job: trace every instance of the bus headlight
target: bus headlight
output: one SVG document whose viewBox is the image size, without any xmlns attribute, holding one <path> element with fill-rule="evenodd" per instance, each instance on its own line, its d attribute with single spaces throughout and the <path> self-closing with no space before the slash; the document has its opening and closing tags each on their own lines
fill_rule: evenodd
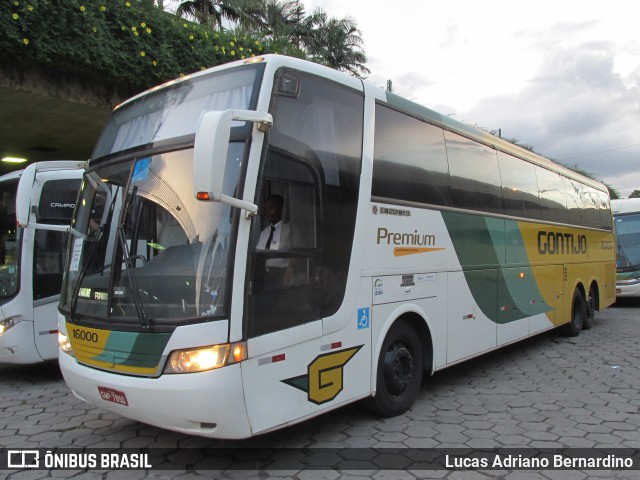
<svg viewBox="0 0 640 480">
<path fill-rule="evenodd" d="M 73 355 L 72 347 L 71 346 L 68 336 L 60 332 L 58 332 L 58 340 L 59 346 L 62 351 L 71 355 Z"/>
<path fill-rule="evenodd" d="M 222 367 L 231 364 L 240 362 L 246 358 L 246 344 L 243 342 L 232 344 L 224 344 L 192 349 L 178 350 L 171 352 L 164 373 L 192 373 L 210 370 Z"/>
<path fill-rule="evenodd" d="M 7 331 L 11 328 L 19 323 L 20 323 L 25 319 L 20 315 L 16 315 L 18 316 L 14 316 L 4 319 L 0 320 L 0 335 Z"/>
</svg>

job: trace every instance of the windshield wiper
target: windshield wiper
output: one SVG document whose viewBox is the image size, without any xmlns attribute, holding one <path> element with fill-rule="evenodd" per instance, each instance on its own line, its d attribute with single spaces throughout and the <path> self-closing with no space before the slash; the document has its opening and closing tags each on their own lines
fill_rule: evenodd
<svg viewBox="0 0 640 480">
<path fill-rule="evenodd" d="M 631 263 L 628 257 L 625 252 L 620 243 L 618 243 L 617 246 L 617 254 L 623 258 L 626 263 L 625 267 L 626 266 L 630 266 L 632 264 Z"/>
<path fill-rule="evenodd" d="M 128 278 L 134 305 L 139 319 L 144 328 L 150 328 L 150 324 L 148 320 L 138 291 L 137 284 L 131 263 L 132 259 L 135 263 L 135 258 L 130 257 L 124 232 L 124 227 L 118 226 L 117 231 L 117 235 L 121 245 L 124 263 Z"/>
</svg>

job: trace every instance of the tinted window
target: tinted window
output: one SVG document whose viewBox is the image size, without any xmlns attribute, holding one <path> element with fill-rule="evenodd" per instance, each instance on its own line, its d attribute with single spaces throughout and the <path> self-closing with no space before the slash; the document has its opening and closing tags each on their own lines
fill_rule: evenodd
<svg viewBox="0 0 640 480">
<path fill-rule="evenodd" d="M 640 214 L 634 213 L 629 214 L 621 214 L 615 216 L 615 232 L 617 244 L 616 253 L 617 257 L 616 261 L 617 271 L 622 272 L 628 272 L 640 269 Z"/>
<path fill-rule="evenodd" d="M 540 209 L 537 184 L 534 165 L 499 151 L 498 155 L 503 193 L 503 202 L 506 215 L 510 215 L 535 219 L 540 219 Z"/>
<path fill-rule="evenodd" d="M 558 174 L 550 171 L 541 167 L 536 166 L 535 168 L 539 192 L 541 216 L 541 220 L 563 223 L 567 223 L 567 212 L 563 178 Z"/>
<path fill-rule="evenodd" d="M 607 193 L 601 191 L 597 191 L 598 205 L 598 213 L 599 225 L 596 227 L 607 230 L 612 230 L 612 217 L 610 205 L 609 196 Z"/>
<path fill-rule="evenodd" d="M 360 93 L 323 79 L 293 71 L 281 70 L 276 78 L 272 108 L 274 124 L 269 133 L 269 138 L 259 182 L 257 202 L 262 212 L 268 197 L 282 196 L 283 208 L 277 250 L 259 246 L 261 236 L 268 225 L 267 221 L 253 223 L 253 240 L 251 246 L 250 276 L 251 282 L 246 324 L 247 336 L 252 337 L 302 324 L 333 315 L 343 302 L 355 226 L 361 161 L 363 110 L 364 100 Z"/>
<path fill-rule="evenodd" d="M 0 183 L 0 231 L 3 232 L 16 230 L 16 193 L 19 179 L 16 179 Z"/>
<path fill-rule="evenodd" d="M 443 133 L 441 129 L 383 106 L 377 104 L 376 112 L 372 196 L 445 206 L 451 205 L 451 198 L 449 176 Z"/>
<path fill-rule="evenodd" d="M 70 223 L 81 183 L 81 178 L 76 179 L 50 180 L 43 185 L 37 212 L 37 221 L 41 223 L 59 223 L 66 224 Z"/>
<path fill-rule="evenodd" d="M 64 232 L 40 230 L 36 230 L 34 244 L 34 267 L 33 294 L 35 300 L 60 294 L 65 262 L 65 258 L 67 238 L 68 234 Z"/>
<path fill-rule="evenodd" d="M 598 191 L 591 187 L 587 186 L 583 186 L 583 202 L 585 210 L 585 214 L 586 226 L 594 228 L 600 228 L 600 217 L 598 209 L 599 200 L 598 195 Z"/>
<path fill-rule="evenodd" d="M 586 226 L 585 207 L 585 186 L 573 179 L 565 178 L 564 180 L 568 214 L 568 223 L 576 225 Z"/>
<path fill-rule="evenodd" d="M 9 298 L 16 294 L 19 289 L 19 273 L 21 237 L 22 228 L 16 232 L 16 194 L 18 183 L 18 179 L 0 182 L 0 299 Z"/>
<path fill-rule="evenodd" d="M 460 208 L 498 213 L 503 213 L 501 194 L 501 180 L 497 160 L 496 151 L 456 134 L 445 132 L 446 146 L 450 169 L 453 206 Z"/>
</svg>

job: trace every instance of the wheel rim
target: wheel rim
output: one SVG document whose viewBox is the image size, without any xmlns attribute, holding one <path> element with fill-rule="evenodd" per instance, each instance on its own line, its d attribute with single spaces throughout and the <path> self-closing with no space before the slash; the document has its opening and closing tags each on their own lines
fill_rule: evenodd
<svg viewBox="0 0 640 480">
<path fill-rule="evenodd" d="M 582 302 L 580 298 L 575 298 L 573 306 L 573 316 L 572 323 L 577 327 L 581 327 L 583 322 L 583 313 Z"/>
<path fill-rule="evenodd" d="M 594 295 L 590 292 L 587 303 L 587 314 L 589 318 L 593 318 L 595 313 L 595 304 Z"/>
<path fill-rule="evenodd" d="M 385 355 L 384 364 L 384 379 L 386 388 L 391 395 L 397 397 L 401 396 L 410 386 L 414 375 L 414 361 L 412 353 L 402 341 L 398 340 L 391 344 Z"/>
</svg>

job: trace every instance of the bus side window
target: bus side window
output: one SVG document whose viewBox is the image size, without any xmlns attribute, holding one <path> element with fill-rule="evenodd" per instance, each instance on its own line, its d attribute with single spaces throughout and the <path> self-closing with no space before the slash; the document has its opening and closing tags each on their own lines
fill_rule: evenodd
<svg viewBox="0 0 640 480">
<path fill-rule="evenodd" d="M 272 152 L 268 160 L 259 203 L 260 216 L 254 224 L 250 278 L 252 284 L 249 311 L 248 332 L 251 337 L 320 319 L 320 295 L 319 274 L 322 263 L 322 254 L 318 237 L 319 209 L 319 196 L 318 183 L 308 165 L 291 157 Z M 280 229 L 280 235 L 286 234 L 286 240 L 282 237 L 275 243 L 276 247 L 265 248 L 266 238 L 270 230 L 270 220 L 263 214 L 265 203 L 272 202 L 273 196 L 279 196 L 284 200 Z"/>
<path fill-rule="evenodd" d="M 67 234 L 63 232 L 42 230 L 38 229 L 35 233 L 34 252 L 33 295 L 36 300 L 60 294 L 64 265 L 64 256 Z"/>
<path fill-rule="evenodd" d="M 33 298 L 36 300 L 60 294 L 64 267 L 66 246 L 68 234 L 64 232 L 37 229 L 35 233 L 33 259 Z M 43 185 L 36 211 L 36 222 L 57 225 L 69 225 L 70 223 L 81 182 L 80 178 L 47 180 Z"/>
<path fill-rule="evenodd" d="M 275 123 L 268 133 L 268 144 L 259 181 L 260 188 L 256 198 L 258 203 L 280 187 L 288 202 L 285 207 L 285 222 L 289 222 L 291 247 L 288 252 L 274 253 L 253 249 L 250 264 L 249 297 L 245 320 L 245 335 L 252 337 L 319 320 L 336 314 L 345 297 L 347 273 L 349 267 L 356 216 L 361 166 L 364 99 L 361 92 L 303 72 L 282 69 L 276 74 L 278 81 L 274 82 L 273 101 L 270 109 Z M 285 276 L 282 288 L 267 291 L 261 284 L 261 265 L 274 258 L 288 259 L 291 271 Z M 254 240 L 265 227 L 254 221 Z M 297 85 L 297 89 L 280 89 L 282 85 Z"/>
<path fill-rule="evenodd" d="M 451 185 L 453 206 L 458 208 L 483 211 L 500 214 L 504 213 L 502 205 L 502 186 L 496 151 L 488 147 L 456 134 L 445 131 L 445 140 L 450 169 Z"/>
<path fill-rule="evenodd" d="M 256 253 L 256 267 L 253 274 L 255 288 L 271 290 L 282 288 L 290 288 L 309 284 L 313 279 L 313 267 L 318 263 L 317 256 L 319 244 L 319 195 L 317 174 L 307 164 L 287 155 L 281 154 L 274 150 L 269 155 L 266 168 L 267 173 L 258 207 L 261 213 L 261 221 L 256 222 L 253 243 Z M 275 235 L 270 235 L 272 222 Z"/>
<path fill-rule="evenodd" d="M 451 206 L 451 190 L 444 136 L 442 129 L 382 105 L 376 105 L 374 157 L 372 185 L 372 195 L 383 202 L 387 199 L 395 199 L 424 204 Z"/>
<path fill-rule="evenodd" d="M 506 215 L 535 219 L 540 219 L 540 203 L 534 165 L 528 162 L 502 152 L 498 152 L 499 163 L 502 185 L 503 202 Z"/>
<path fill-rule="evenodd" d="M 541 219 L 547 221 L 566 223 L 568 218 L 567 208 L 567 204 L 563 179 L 559 174 L 538 166 L 535 166 L 540 202 Z"/>
</svg>

